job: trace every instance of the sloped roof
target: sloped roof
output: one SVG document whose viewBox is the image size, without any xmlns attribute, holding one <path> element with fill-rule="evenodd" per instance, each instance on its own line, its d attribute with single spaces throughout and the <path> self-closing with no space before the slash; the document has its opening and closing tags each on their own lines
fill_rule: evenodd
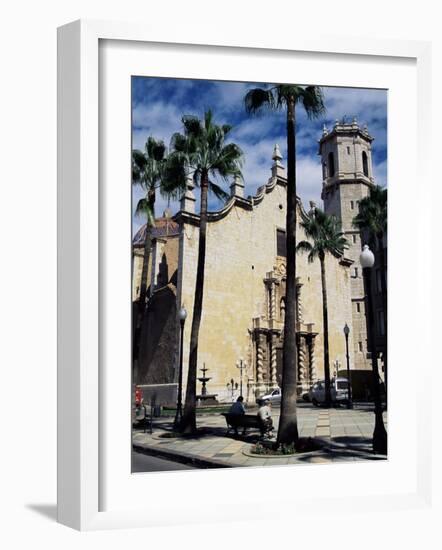
<svg viewBox="0 0 442 550">
<path fill-rule="evenodd" d="M 179 225 L 173 220 L 169 217 L 163 217 L 155 219 L 155 226 L 152 230 L 152 238 L 165 237 L 177 235 L 179 234 Z M 133 245 L 144 245 L 146 234 L 146 223 L 136 233 L 133 238 Z"/>
</svg>

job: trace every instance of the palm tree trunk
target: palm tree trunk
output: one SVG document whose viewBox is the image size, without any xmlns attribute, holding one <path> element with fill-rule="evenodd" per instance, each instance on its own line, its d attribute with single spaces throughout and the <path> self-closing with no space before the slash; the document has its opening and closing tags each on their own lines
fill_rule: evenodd
<svg viewBox="0 0 442 550">
<path fill-rule="evenodd" d="M 298 440 L 297 411 L 296 405 L 297 395 L 297 366 L 296 320 L 296 215 L 297 201 L 296 178 L 296 146 L 295 123 L 295 110 L 294 97 L 287 104 L 287 198 L 286 231 L 287 276 L 286 283 L 286 308 L 284 330 L 282 370 L 282 391 L 281 412 L 277 440 L 278 444 L 297 444 Z"/>
<path fill-rule="evenodd" d="M 196 432 L 196 387 L 198 346 L 199 332 L 202 313 L 205 262 L 206 246 L 207 220 L 208 173 L 203 173 L 201 179 L 201 197 L 199 241 L 197 269 L 191 332 L 189 361 L 187 382 L 185 404 L 180 430 L 183 433 L 192 433 Z"/>
<path fill-rule="evenodd" d="M 147 288 L 148 288 L 147 280 L 150 257 L 150 253 L 152 241 L 152 224 L 148 216 L 146 224 L 146 232 L 144 245 L 143 262 L 140 287 L 140 293 L 134 329 L 133 354 L 133 361 L 138 361 L 141 342 L 142 327 L 146 305 Z M 149 192 L 148 196 L 149 206 L 152 213 L 154 212 L 155 198 L 155 192 Z"/>
<path fill-rule="evenodd" d="M 325 258 L 323 253 L 319 255 L 321 270 L 322 297 L 323 307 L 323 323 L 324 345 L 324 366 L 325 388 L 325 406 L 329 407 L 331 403 L 330 373 L 329 348 L 329 340 L 328 317 L 328 306 L 326 282 L 325 263 Z"/>
</svg>

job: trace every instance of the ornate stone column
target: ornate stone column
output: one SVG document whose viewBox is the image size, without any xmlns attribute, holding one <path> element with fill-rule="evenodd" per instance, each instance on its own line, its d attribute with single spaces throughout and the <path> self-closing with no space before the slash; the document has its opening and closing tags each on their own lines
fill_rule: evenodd
<svg viewBox="0 0 442 550">
<path fill-rule="evenodd" d="M 271 347 L 270 364 L 270 380 L 271 388 L 274 389 L 278 387 L 277 374 L 277 345 L 278 333 L 271 333 L 271 339 L 270 343 Z"/>
<path fill-rule="evenodd" d="M 306 357 L 305 348 L 303 340 L 304 340 L 302 336 L 299 336 L 298 341 L 298 363 L 299 381 L 303 388 L 306 384 L 307 378 Z"/>
<path fill-rule="evenodd" d="M 264 281 L 267 289 L 268 303 L 268 315 L 270 320 L 276 319 L 276 279 L 273 275 L 273 272 L 268 272 Z"/>
<path fill-rule="evenodd" d="M 299 278 L 297 278 L 296 292 L 297 296 L 297 307 L 296 311 L 297 315 L 297 322 L 299 323 L 303 323 L 303 312 L 301 296 L 301 288 L 303 284 L 299 282 Z"/>
<path fill-rule="evenodd" d="M 259 394 L 265 391 L 264 381 L 263 377 L 264 367 L 264 354 L 266 345 L 266 341 L 265 336 L 262 332 L 257 332 L 257 359 L 256 364 L 257 386 L 257 390 Z"/>
<path fill-rule="evenodd" d="M 313 335 L 309 338 L 308 345 L 309 356 L 310 378 L 311 382 L 317 380 L 317 375 L 315 359 L 315 338 Z"/>
</svg>

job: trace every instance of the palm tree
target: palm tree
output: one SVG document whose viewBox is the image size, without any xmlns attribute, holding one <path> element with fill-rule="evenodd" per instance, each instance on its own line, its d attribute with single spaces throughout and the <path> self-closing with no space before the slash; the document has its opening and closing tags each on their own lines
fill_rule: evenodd
<svg viewBox="0 0 442 550">
<path fill-rule="evenodd" d="M 302 241 L 297 244 L 297 251 L 304 252 L 308 252 L 308 261 L 312 263 L 317 256 L 320 262 L 323 310 L 324 350 L 325 397 L 325 402 L 326 406 L 330 406 L 331 402 L 330 377 L 329 344 L 327 291 L 325 265 L 325 258 L 327 253 L 333 255 L 342 254 L 347 246 L 347 240 L 342 235 L 341 224 L 335 216 L 330 216 L 326 214 L 320 209 L 316 207 L 311 210 L 307 220 L 301 222 L 301 226 L 304 230 L 306 235 L 312 242 Z"/>
<path fill-rule="evenodd" d="M 196 429 L 196 387 L 199 332 L 202 312 L 203 300 L 208 204 L 208 192 L 212 191 L 217 198 L 225 199 L 229 196 L 213 180 L 218 177 L 225 181 L 232 176 L 241 176 L 241 170 L 243 154 L 240 148 L 234 143 L 226 143 L 226 139 L 232 128 L 230 125 L 216 125 L 213 121 L 212 111 L 208 110 L 201 121 L 197 116 L 183 116 L 182 121 L 184 128 L 184 134 L 177 133 L 172 137 L 171 146 L 173 152 L 174 165 L 169 171 L 175 173 L 175 177 L 183 179 L 186 174 L 192 174 L 195 185 L 200 187 L 200 215 L 197 270 L 191 331 L 189 362 L 184 411 L 182 421 L 179 428 L 182 433 L 194 433 Z"/>
<path fill-rule="evenodd" d="M 320 87 L 312 86 L 305 87 L 297 85 L 276 85 L 269 88 L 257 88 L 249 90 L 245 97 L 245 108 L 248 113 L 257 113 L 263 110 L 286 110 L 287 144 L 287 194 L 286 227 L 287 272 L 286 287 L 286 306 L 284 330 L 282 376 L 282 392 L 281 413 L 277 438 L 278 444 L 296 444 L 298 440 L 297 413 L 296 409 L 297 389 L 297 355 L 296 332 L 296 229 L 297 221 L 296 209 L 297 201 L 296 178 L 296 138 L 295 127 L 296 105 L 301 104 L 309 118 L 316 118 L 325 113 L 322 91 Z"/>
<path fill-rule="evenodd" d="M 373 186 L 370 190 L 370 194 L 359 202 L 359 211 L 353 220 L 353 225 L 360 230 L 364 240 L 370 244 L 374 250 L 378 250 L 378 256 L 380 264 L 380 268 L 381 278 L 380 277 L 382 302 L 385 319 L 387 319 L 387 288 L 386 279 L 385 256 L 383 243 L 387 230 L 387 189 L 377 186 Z M 387 347 L 385 344 L 384 353 L 385 383 L 386 396 L 388 395 L 387 386 L 388 386 L 387 365 Z"/>
<path fill-rule="evenodd" d="M 138 305 L 134 327 L 133 360 L 138 359 L 142 323 L 146 306 L 147 288 L 147 280 L 152 237 L 152 230 L 155 225 L 155 211 L 156 191 L 159 190 L 162 195 L 168 198 L 177 198 L 183 186 L 177 179 L 165 179 L 166 169 L 169 163 L 165 143 L 150 136 L 146 142 L 144 151 L 136 149 L 132 151 L 132 183 L 142 188 L 145 194 L 136 205 L 135 215 L 144 217 L 146 221 L 143 262 Z"/>
</svg>

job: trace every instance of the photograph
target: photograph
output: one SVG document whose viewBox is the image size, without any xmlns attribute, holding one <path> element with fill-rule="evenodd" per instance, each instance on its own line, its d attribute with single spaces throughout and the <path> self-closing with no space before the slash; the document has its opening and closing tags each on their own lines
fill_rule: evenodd
<svg viewBox="0 0 442 550">
<path fill-rule="evenodd" d="M 194 469 L 281 466 L 387 460 L 388 365 L 387 350 L 387 187 L 388 89 L 334 87 L 308 83 L 292 84 L 224 81 L 131 76 L 131 150 L 126 152 L 131 165 L 132 231 L 132 368 L 131 372 L 132 473 Z"/>
</svg>

